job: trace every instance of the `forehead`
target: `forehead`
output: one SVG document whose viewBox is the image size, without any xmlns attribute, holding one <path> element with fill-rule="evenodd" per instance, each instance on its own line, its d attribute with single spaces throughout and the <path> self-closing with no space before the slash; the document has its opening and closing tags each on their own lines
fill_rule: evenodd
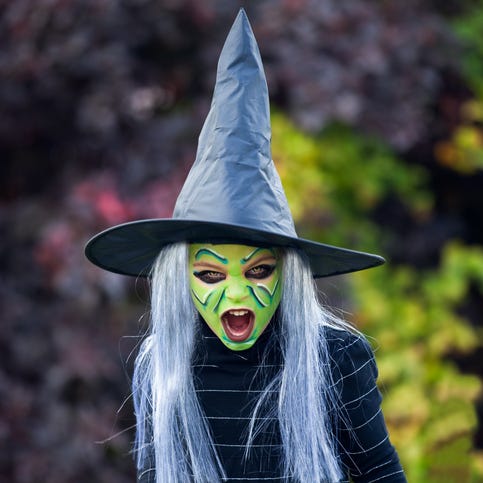
<svg viewBox="0 0 483 483">
<path fill-rule="evenodd" d="M 225 264 L 229 262 L 239 262 L 243 264 L 256 259 L 263 257 L 271 256 L 278 259 L 276 250 L 272 248 L 243 245 L 229 244 L 219 244 L 198 243 L 194 244 L 190 244 L 189 249 L 190 260 L 193 262 L 202 260 L 217 261 Z"/>
</svg>

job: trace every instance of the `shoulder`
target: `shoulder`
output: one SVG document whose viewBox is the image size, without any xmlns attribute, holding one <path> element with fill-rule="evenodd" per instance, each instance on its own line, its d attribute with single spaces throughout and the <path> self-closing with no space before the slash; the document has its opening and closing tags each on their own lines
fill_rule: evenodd
<svg viewBox="0 0 483 483">
<path fill-rule="evenodd" d="M 362 397 L 371 397 L 377 405 L 380 401 L 380 395 L 377 389 L 376 384 L 378 373 L 373 351 L 368 341 L 363 335 L 342 329 L 327 327 L 324 328 L 328 354 L 328 360 L 334 385 L 344 404 L 349 406 L 357 401 Z"/>
<path fill-rule="evenodd" d="M 332 365 L 336 365 L 344 369 L 346 365 L 350 367 L 359 366 L 363 364 L 368 365 L 374 364 L 374 355 L 371 346 L 365 337 L 359 333 L 352 332 L 348 330 L 329 327 L 324 327 L 324 334 L 327 345 L 329 359 Z"/>
</svg>

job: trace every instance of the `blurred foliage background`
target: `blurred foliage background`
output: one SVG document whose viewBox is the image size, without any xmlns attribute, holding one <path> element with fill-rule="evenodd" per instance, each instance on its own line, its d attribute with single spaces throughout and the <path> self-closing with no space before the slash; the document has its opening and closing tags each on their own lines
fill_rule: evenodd
<svg viewBox="0 0 483 483">
<path fill-rule="evenodd" d="M 145 321 L 147 294 L 142 282 L 103 272 L 85 261 L 82 248 L 89 236 L 116 223 L 144 217 L 169 217 L 179 190 L 195 155 L 197 137 L 210 103 L 219 51 L 240 5 L 247 9 L 264 59 L 273 110 L 273 156 L 283 180 L 301 236 L 384 255 L 390 261 L 385 267 L 322 281 L 326 299 L 370 337 L 377 355 L 387 423 L 411 482 L 483 482 L 483 397 L 482 393 L 483 229 L 480 212 L 483 205 L 483 1 L 477 0 L 374 2 L 323 0 L 197 1 L 189 0 L 20 0 L 0 2 L 0 302 L 2 323 L 0 333 L 0 482 L 130 482 L 135 475 L 130 453 L 134 422 L 128 388 L 132 361 Z"/>
</svg>

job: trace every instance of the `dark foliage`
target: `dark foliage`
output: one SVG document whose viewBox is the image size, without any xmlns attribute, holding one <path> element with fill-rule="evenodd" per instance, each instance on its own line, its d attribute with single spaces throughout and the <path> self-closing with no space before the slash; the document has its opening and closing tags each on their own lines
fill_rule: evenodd
<svg viewBox="0 0 483 483">
<path fill-rule="evenodd" d="M 129 280 L 100 271 L 86 262 L 81 249 L 87 238 L 101 229 L 138 217 L 169 217 L 181 183 L 195 155 L 197 135 L 209 105 L 219 51 L 240 2 L 199 2 L 192 0 L 18 0 L 0 3 L 0 306 L 2 311 L 0 397 L 0 482 L 133 482 L 134 472 L 130 456 L 133 420 L 129 397 L 130 356 L 145 325 L 140 319 L 148 298 L 140 281 L 134 294 Z M 459 51 L 457 44 L 431 3 L 285 0 L 245 2 L 262 51 L 273 101 L 307 130 L 316 132 L 335 119 L 382 139 L 407 156 L 409 161 L 434 166 L 427 147 L 451 130 L 452 117 L 467 94 L 449 54 Z M 406 221 L 391 199 L 375 213 L 386 223 L 419 231 L 417 244 L 405 239 L 396 250 L 403 253 L 409 244 L 417 251 L 418 244 L 436 252 L 453 233 L 481 242 L 481 233 L 474 234 L 475 202 L 481 202 L 481 194 L 461 183 L 453 186 L 438 167 L 433 178 L 440 205 L 439 214 L 422 228 L 413 220 Z M 455 82 L 449 87 L 442 78 L 451 71 Z M 408 262 L 417 262 L 421 254 L 409 251 Z M 441 102 L 451 106 L 446 117 L 441 116 Z M 455 198 L 465 209 L 453 208 Z"/>
</svg>

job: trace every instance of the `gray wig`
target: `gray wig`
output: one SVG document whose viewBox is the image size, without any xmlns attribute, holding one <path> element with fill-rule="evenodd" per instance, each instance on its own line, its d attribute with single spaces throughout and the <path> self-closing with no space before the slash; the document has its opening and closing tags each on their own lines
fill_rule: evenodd
<svg viewBox="0 0 483 483">
<path fill-rule="evenodd" d="M 163 248 L 154 265 L 151 280 L 151 326 L 136 358 L 133 382 L 133 392 L 137 424 L 135 447 L 139 474 L 155 471 L 155 483 L 223 481 L 225 474 L 213 444 L 210 432 L 196 396 L 191 366 L 195 342 L 197 338 L 197 314 L 189 293 L 188 272 L 188 247 L 186 243 L 178 243 Z M 284 453 L 284 474 L 301 482 L 339 481 L 342 475 L 329 420 L 338 406 L 330 371 L 324 327 L 347 329 L 348 325 L 325 310 L 318 303 L 315 284 L 307 261 L 302 253 L 292 249 L 283 249 L 283 292 L 279 309 L 280 341 L 284 366 L 280 374 L 267 384 L 254 410 L 249 428 L 247 453 L 257 431 L 257 413 L 264 410 L 274 412 L 279 421 Z M 275 388 L 278 392 L 278 405 L 267 408 L 268 395 Z"/>
</svg>

